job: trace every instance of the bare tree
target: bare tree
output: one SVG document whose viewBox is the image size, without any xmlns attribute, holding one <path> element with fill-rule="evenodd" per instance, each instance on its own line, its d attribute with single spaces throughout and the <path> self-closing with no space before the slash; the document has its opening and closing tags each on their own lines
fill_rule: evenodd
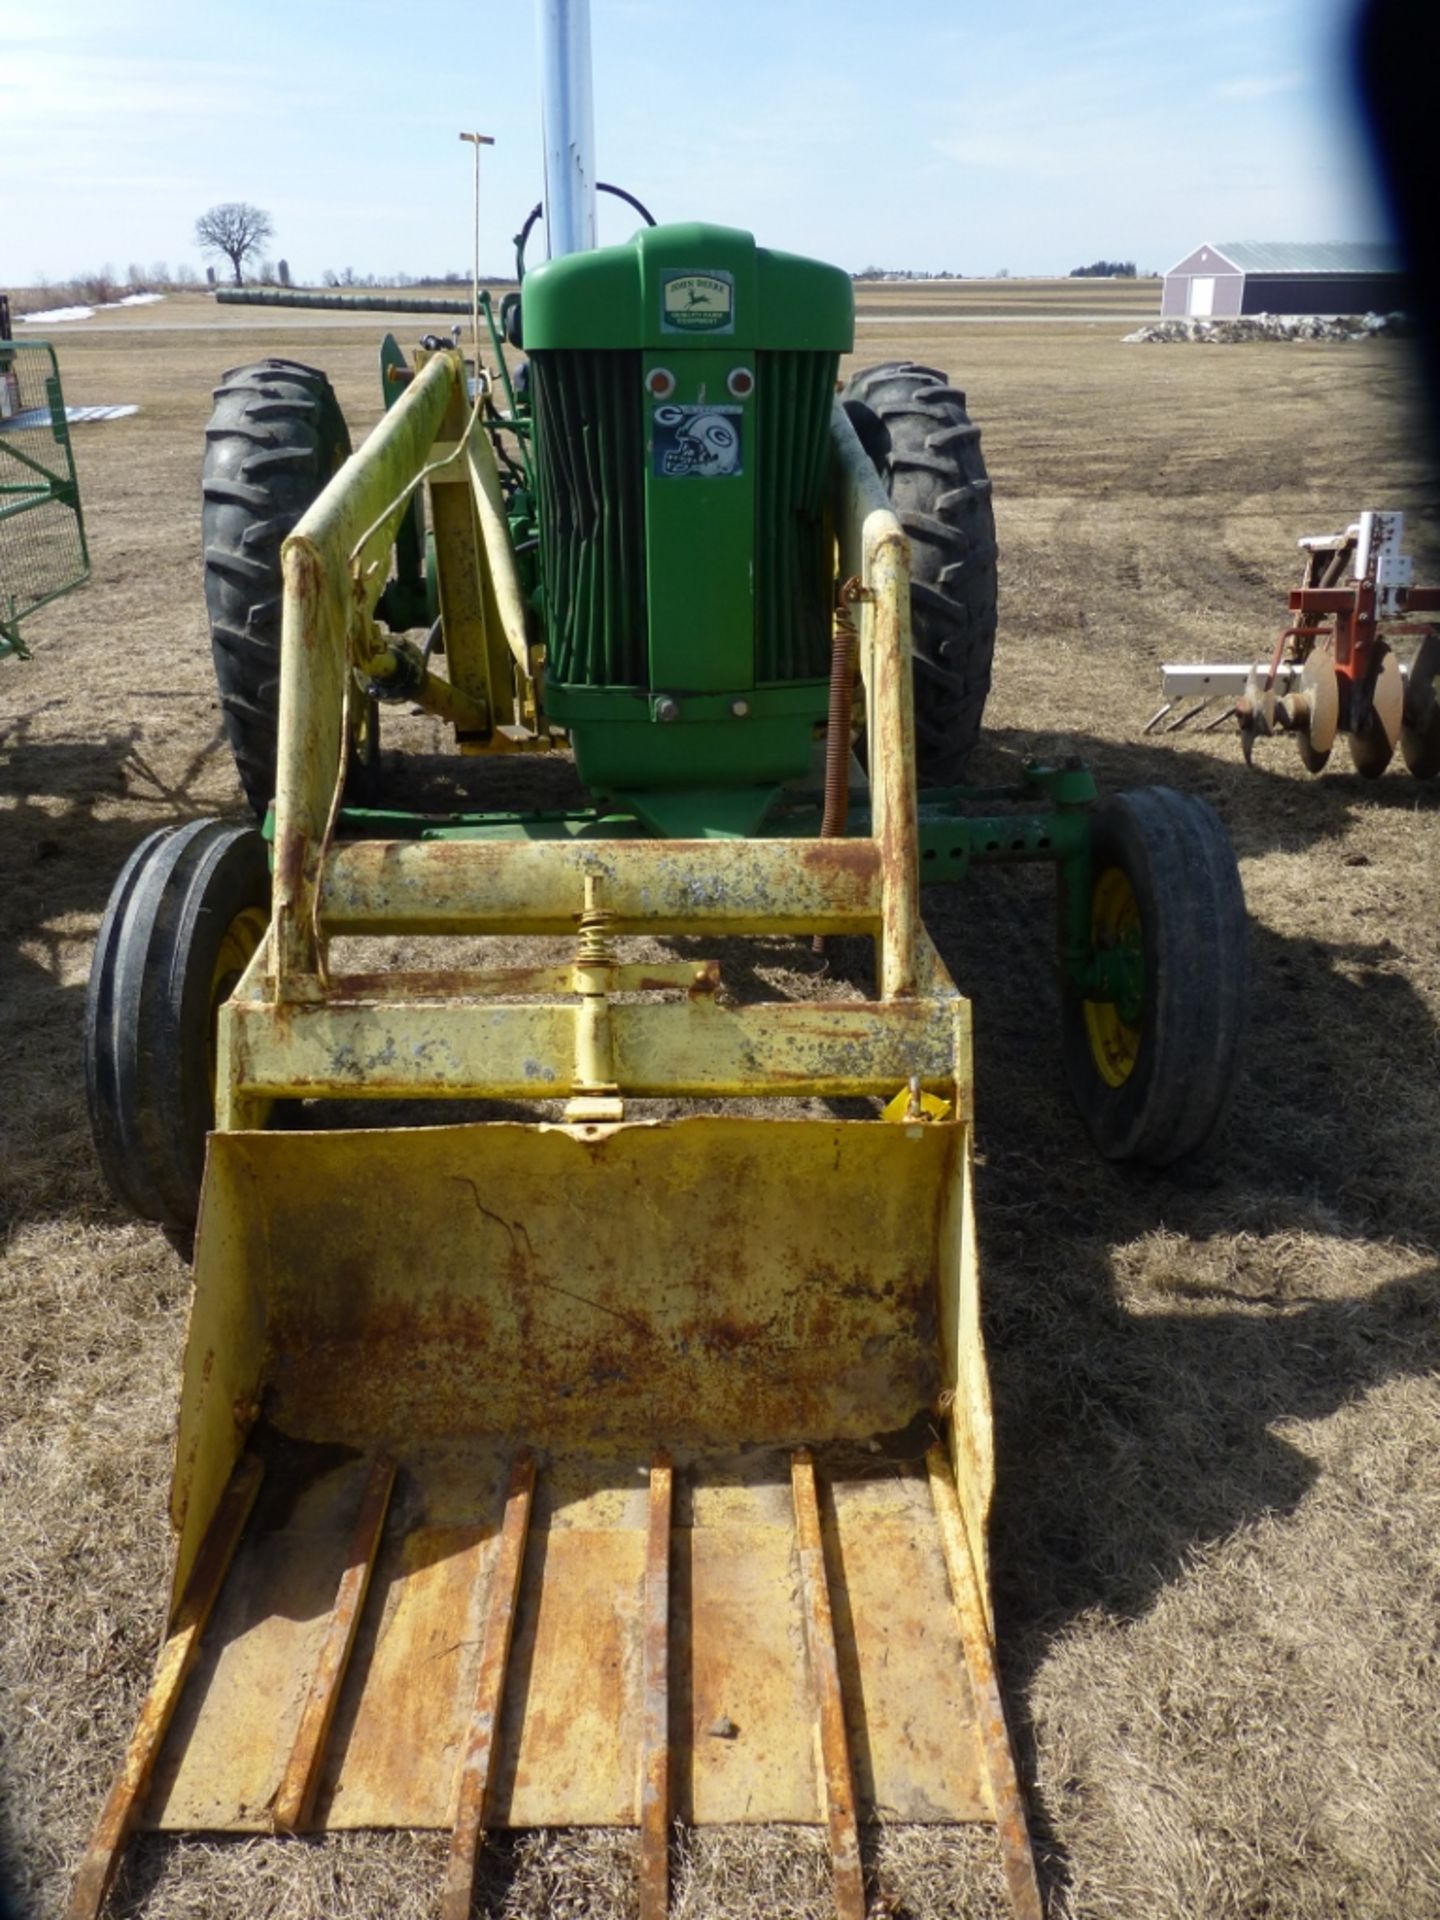
<svg viewBox="0 0 1440 1920">
<path fill-rule="evenodd" d="M 196 241 L 203 250 L 221 253 L 230 260 L 236 286 L 242 284 L 242 267 L 248 256 L 259 251 L 273 236 L 273 224 L 267 212 L 248 203 L 238 202 L 215 205 L 197 220 L 195 231 Z"/>
</svg>

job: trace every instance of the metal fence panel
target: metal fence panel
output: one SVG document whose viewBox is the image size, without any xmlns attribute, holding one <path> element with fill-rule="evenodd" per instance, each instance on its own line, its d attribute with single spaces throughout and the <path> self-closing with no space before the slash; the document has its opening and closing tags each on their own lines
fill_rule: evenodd
<svg viewBox="0 0 1440 1920">
<path fill-rule="evenodd" d="M 21 619 L 86 579 L 89 573 L 89 558 L 64 402 L 54 349 L 48 342 L 0 340 L 0 656 L 28 652 L 20 636 Z"/>
</svg>

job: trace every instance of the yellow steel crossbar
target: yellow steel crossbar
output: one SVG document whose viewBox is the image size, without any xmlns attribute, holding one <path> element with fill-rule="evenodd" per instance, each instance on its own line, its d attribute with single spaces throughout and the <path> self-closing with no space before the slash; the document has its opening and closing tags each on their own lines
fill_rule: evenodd
<svg viewBox="0 0 1440 1920">
<path fill-rule="evenodd" d="M 890 1097 L 914 1079 L 968 1113 L 962 1074 L 968 1062 L 968 1002 L 821 1003 L 804 1002 L 725 1007 L 705 999 L 609 1004 L 613 1083 L 622 1093 L 642 1097 Z M 580 1004 L 470 1005 L 446 1003 L 296 1006 L 279 1022 L 264 1004 L 235 1003 L 228 1024 L 228 1087 L 231 1099 L 320 1097 L 555 1099 L 584 1090 Z"/>
<path fill-rule="evenodd" d="M 774 840 L 677 842 L 636 840 L 607 842 L 361 842 L 335 849 L 326 863 L 322 922 L 330 932 L 562 934 L 576 931 L 587 877 L 596 882 L 614 933 L 877 933 L 884 909 L 879 852 L 869 841 Z"/>
</svg>

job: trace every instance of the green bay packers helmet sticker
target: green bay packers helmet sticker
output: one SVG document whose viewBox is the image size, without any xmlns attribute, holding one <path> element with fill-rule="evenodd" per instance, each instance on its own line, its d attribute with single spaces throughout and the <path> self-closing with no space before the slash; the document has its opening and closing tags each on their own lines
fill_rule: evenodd
<svg viewBox="0 0 1440 1920">
<path fill-rule="evenodd" d="M 733 276 L 724 271 L 699 272 L 681 269 L 661 272 L 661 331 L 667 333 L 728 333 L 734 330 L 734 299 Z"/>
<path fill-rule="evenodd" d="M 687 406 L 670 404 L 656 407 L 653 412 L 653 473 L 660 478 L 699 477 L 738 477 L 742 472 L 742 407 L 725 406 Z"/>
</svg>

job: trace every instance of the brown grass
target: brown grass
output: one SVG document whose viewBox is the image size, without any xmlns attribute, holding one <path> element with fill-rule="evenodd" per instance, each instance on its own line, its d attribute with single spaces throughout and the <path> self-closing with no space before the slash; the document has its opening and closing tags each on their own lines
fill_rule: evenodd
<svg viewBox="0 0 1440 1920">
<path fill-rule="evenodd" d="M 1298 534 L 1336 527 L 1366 505 L 1412 508 L 1421 574 L 1440 579 L 1434 489 L 1419 460 L 1414 383 L 1403 343 L 1286 345 L 1160 355 L 1120 344 L 1117 323 L 954 325 L 928 288 L 909 325 L 863 322 L 892 288 L 865 292 L 858 361 L 913 355 L 952 368 L 984 423 L 1002 533 L 1003 628 L 989 738 L 976 772 L 1001 775 L 1036 744 L 1073 739 L 1111 786 L 1166 779 L 1212 799 L 1241 851 L 1255 937 L 1254 1019 L 1230 1131 L 1208 1161 L 1171 1177 L 1134 1177 L 1095 1163 L 1060 1087 L 1046 884 L 1036 875 L 986 877 L 929 905 L 935 936 L 977 1008 L 981 1237 L 1001 1474 L 993 1563 L 1006 1682 L 1056 1920 L 1419 1920 L 1440 1910 L 1440 1726 L 1436 1620 L 1440 1575 L 1440 1266 L 1440 799 L 1396 771 L 1366 786 L 1344 768 L 1312 783 L 1282 742 L 1260 749 L 1252 772 L 1223 735 L 1141 738 L 1162 657 L 1262 653 L 1280 624 Z M 285 335 L 227 309 L 217 340 L 199 303 L 168 332 L 144 309 L 117 331 L 67 331 L 60 347 L 70 401 L 140 400 L 137 418 L 76 432 L 96 579 L 32 623 L 36 659 L 0 674 L 3 1041 L 0 1618 L 7 1874 L 25 1914 L 56 1915 L 147 1679 L 164 1595 L 170 1428 L 187 1275 L 159 1235 L 126 1222 L 105 1195 L 89 1150 L 79 1066 L 88 952 L 114 872 L 149 827 L 239 802 L 218 734 L 199 589 L 196 478 L 209 389 L 222 367 L 287 348 L 331 369 L 353 422 L 376 418 L 373 330 L 311 317 Z M 143 1843 L 129 1864 L 114 1910 L 138 1916 L 419 1916 L 432 1910 L 441 1853 L 432 1837 L 382 1836 L 296 1844 Z M 677 1913 L 823 1913 L 822 1866 L 811 1836 L 692 1836 L 676 1856 Z M 614 1834 L 505 1841 L 487 1865 L 490 1910 L 520 1919 L 628 1913 L 631 1839 Z M 971 1834 L 884 1833 L 885 1881 L 915 1917 L 998 1912 Z"/>
</svg>

